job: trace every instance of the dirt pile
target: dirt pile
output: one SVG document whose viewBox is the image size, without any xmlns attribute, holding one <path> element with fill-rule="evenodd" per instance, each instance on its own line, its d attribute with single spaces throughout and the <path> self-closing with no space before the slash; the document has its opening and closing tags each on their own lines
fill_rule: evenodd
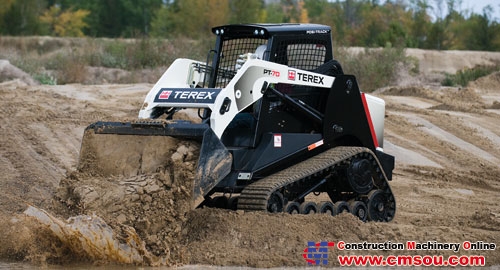
<svg viewBox="0 0 500 270">
<path fill-rule="evenodd" d="M 192 182 L 199 155 L 199 144 L 191 141 L 181 141 L 171 137 L 152 137 L 109 135 L 94 135 L 92 131 L 87 131 L 83 141 L 79 170 L 61 181 L 56 197 L 76 214 L 94 214 L 102 218 L 114 229 L 124 225 L 134 228 L 140 238 L 145 242 L 146 248 L 153 255 L 163 259 L 168 264 L 187 263 L 185 256 L 186 251 L 179 242 L 182 225 L 186 219 L 185 215 L 191 210 Z M 150 264 L 146 260 L 143 264 Z"/>
<path fill-rule="evenodd" d="M 0 82 L 10 81 L 16 79 L 17 79 L 29 85 L 35 85 L 39 84 L 38 82 L 33 79 L 30 75 L 13 65 L 7 60 L 1 60 L 0 58 Z"/>
<path fill-rule="evenodd" d="M 186 167 L 188 161 L 197 161 L 199 150 L 199 143 L 192 141 L 181 141 L 172 137 L 166 136 L 142 136 L 101 134 L 97 135 L 91 130 L 87 130 L 84 135 L 80 152 L 80 157 L 78 167 L 79 171 L 86 174 L 105 176 L 118 175 L 129 176 L 154 173 L 160 171 L 168 177 L 171 175 L 177 179 L 182 179 L 183 175 L 179 175 L 183 170 L 190 171 L 195 169 L 196 164 Z M 172 182 L 173 178 L 167 181 Z"/>
<path fill-rule="evenodd" d="M 473 88 L 478 89 L 482 92 L 498 92 L 500 87 L 500 72 L 496 72 L 489 75 L 480 78 L 475 81 L 469 83 L 469 86 Z"/>
</svg>

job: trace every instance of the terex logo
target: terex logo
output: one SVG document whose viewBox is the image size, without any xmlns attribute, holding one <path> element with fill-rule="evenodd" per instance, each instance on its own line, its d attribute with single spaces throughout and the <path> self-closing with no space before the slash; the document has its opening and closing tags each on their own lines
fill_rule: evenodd
<svg viewBox="0 0 500 270">
<path fill-rule="evenodd" d="M 170 96 L 172 92 L 173 91 L 162 91 L 158 97 L 160 99 L 168 99 Z"/>
<path fill-rule="evenodd" d="M 205 88 L 201 89 L 183 88 L 161 88 L 157 93 L 154 100 L 155 102 L 164 103 L 207 103 L 211 104 L 215 103 L 216 98 L 222 89 L 218 88 Z"/>
<path fill-rule="evenodd" d="M 216 92 L 200 91 L 201 92 L 195 91 L 175 91 L 174 94 L 174 98 L 177 99 L 189 99 L 204 100 L 208 99 L 212 100 L 215 93 Z"/>
<path fill-rule="evenodd" d="M 325 78 L 323 76 L 313 75 L 302 73 L 297 72 L 298 76 L 298 79 L 302 81 L 307 82 L 318 83 L 324 85 L 323 79 Z"/>
<path fill-rule="evenodd" d="M 296 75 L 296 71 L 292 70 L 289 70 L 288 73 L 288 79 L 291 80 L 295 81 Z"/>
</svg>

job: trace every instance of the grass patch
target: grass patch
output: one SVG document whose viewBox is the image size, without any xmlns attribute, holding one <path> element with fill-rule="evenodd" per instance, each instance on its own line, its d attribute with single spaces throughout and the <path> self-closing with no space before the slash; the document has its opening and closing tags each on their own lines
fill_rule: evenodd
<svg viewBox="0 0 500 270">
<path fill-rule="evenodd" d="M 123 69 L 132 73 L 132 78 L 137 78 L 137 82 L 141 82 L 141 76 L 134 76 L 135 73 L 139 74 L 143 69 L 152 69 L 160 67 L 167 67 L 176 59 L 181 57 L 204 61 L 208 52 L 212 45 L 212 39 L 195 40 L 180 38 L 171 40 L 147 38 L 131 39 L 83 38 L 22 37 L 0 37 L 0 59 L 7 59 L 13 64 L 26 72 L 43 84 L 50 84 L 83 83 L 87 75 L 87 66 Z"/>
<path fill-rule="evenodd" d="M 496 72 L 500 70 L 500 63 L 495 65 L 487 65 L 489 66 L 483 65 L 478 66 L 468 69 L 464 69 L 459 71 L 454 74 L 445 74 L 445 79 L 440 83 L 444 86 L 461 86 L 466 87 L 469 82 L 474 81 L 481 77 L 486 76 L 492 73 Z"/>
<path fill-rule="evenodd" d="M 379 88 L 393 84 L 398 74 L 399 70 L 404 69 L 409 70 L 410 73 L 418 73 L 418 60 L 414 58 L 406 56 L 404 48 L 400 47 L 389 47 L 373 49 L 366 48 L 359 51 L 355 51 L 341 47 L 335 50 L 334 56 L 341 64 L 345 73 L 355 75 L 361 90 L 365 92 L 371 92 Z"/>
<path fill-rule="evenodd" d="M 148 38 L 128 39 L 91 38 L 22 37 L 0 37 L 0 58 L 6 59 L 26 72 L 43 84 L 88 83 L 88 78 L 92 77 L 87 67 L 100 67 L 121 69 L 130 73 L 128 83 L 145 82 L 141 72 L 145 69 L 166 69 L 176 58 L 187 58 L 206 62 L 208 51 L 213 48 L 213 37 L 194 40 L 185 38 L 167 39 Z M 414 69 L 418 71 L 418 61 L 405 56 L 404 48 L 361 49 L 356 52 L 350 49 L 335 46 L 335 57 L 341 64 L 346 74 L 352 74 L 356 76 L 361 89 L 367 92 L 392 84 L 400 68 Z"/>
<path fill-rule="evenodd" d="M 42 84 L 47 85 L 57 85 L 57 79 L 53 76 L 47 73 L 42 73 L 38 74 L 34 74 L 32 78 L 38 81 Z"/>
</svg>

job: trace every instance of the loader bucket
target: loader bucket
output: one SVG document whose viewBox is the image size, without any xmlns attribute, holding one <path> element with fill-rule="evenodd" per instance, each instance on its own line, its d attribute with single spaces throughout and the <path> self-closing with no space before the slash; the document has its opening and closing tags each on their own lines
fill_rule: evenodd
<svg viewBox="0 0 500 270">
<path fill-rule="evenodd" d="M 122 178 L 137 176 L 144 174 L 160 174 L 170 182 L 183 186 L 188 189 L 192 190 L 192 209 L 196 207 L 203 202 L 204 198 L 231 170 L 232 156 L 207 124 L 193 124 L 187 121 L 149 121 L 147 122 L 96 122 L 86 128 L 82 142 L 78 167 L 78 171 L 87 175 L 111 178 L 115 177 Z"/>
</svg>

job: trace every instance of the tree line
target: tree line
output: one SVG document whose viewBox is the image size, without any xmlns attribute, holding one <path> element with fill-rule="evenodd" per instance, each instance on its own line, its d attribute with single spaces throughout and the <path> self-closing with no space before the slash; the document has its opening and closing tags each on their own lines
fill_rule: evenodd
<svg viewBox="0 0 500 270">
<path fill-rule="evenodd" d="M 325 0 L 0 0 L 0 35 L 32 35 L 108 37 L 136 38 L 142 37 L 174 38 L 179 36 L 197 39 L 207 37 L 210 33 L 211 27 L 224 24 L 261 22 L 262 23 L 318 23 L 332 26 L 334 40 L 338 45 L 372 47 L 400 46 L 406 47 L 443 50 L 448 49 L 500 51 L 500 23 L 492 17 L 494 7 L 488 6 L 479 14 L 461 8 L 461 0 Z"/>
</svg>

